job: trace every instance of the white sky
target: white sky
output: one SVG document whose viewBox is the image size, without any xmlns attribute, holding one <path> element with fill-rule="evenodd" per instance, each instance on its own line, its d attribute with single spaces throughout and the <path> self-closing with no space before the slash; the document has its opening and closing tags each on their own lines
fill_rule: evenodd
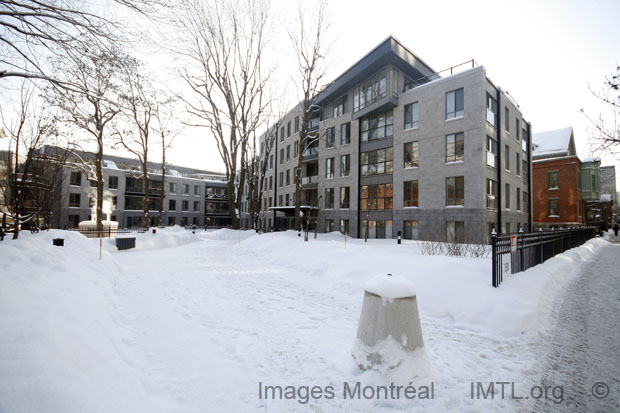
<svg viewBox="0 0 620 413">
<path fill-rule="evenodd" d="M 583 107 L 589 115 L 596 118 L 604 110 L 590 94 L 588 84 L 597 90 L 620 62 L 620 26 L 616 23 L 620 12 L 620 0 L 579 1 L 569 0 L 531 1 L 474 0 L 466 1 L 439 0 L 422 1 L 330 0 L 329 7 L 334 52 L 326 81 L 331 81 L 391 34 L 432 67 L 439 71 L 471 59 L 486 67 L 488 76 L 517 100 L 526 119 L 532 123 L 533 133 L 573 126 L 578 154 L 583 157 L 591 155 L 588 140 L 588 122 L 580 112 Z M 183 166 L 222 171 L 223 167 L 213 139 L 206 129 L 185 129 L 168 155 L 170 162 Z M 294 85 L 290 82 L 295 69 L 290 43 L 283 26 L 293 24 L 295 5 L 292 0 L 272 0 L 274 11 L 278 17 L 281 34 L 275 38 L 279 86 L 288 91 L 287 100 L 290 105 L 297 100 Z M 610 155 L 602 155 L 602 165 L 615 165 L 620 175 L 620 159 Z M 166 83 L 174 84 L 169 77 Z"/>
</svg>

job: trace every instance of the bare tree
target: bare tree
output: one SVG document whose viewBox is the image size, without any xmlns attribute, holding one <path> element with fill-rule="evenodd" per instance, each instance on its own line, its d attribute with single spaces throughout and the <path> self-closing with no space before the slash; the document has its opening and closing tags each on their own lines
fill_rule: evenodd
<svg viewBox="0 0 620 413">
<path fill-rule="evenodd" d="M 103 156 L 105 144 L 109 137 L 108 127 L 113 120 L 120 112 L 121 108 L 118 102 L 121 89 L 120 80 L 128 58 L 117 47 L 111 46 L 104 49 L 91 48 L 69 51 L 67 58 L 55 60 L 55 69 L 61 74 L 76 86 L 70 90 L 56 87 L 47 88 L 46 99 L 61 110 L 62 115 L 58 120 L 68 124 L 85 133 L 96 146 L 94 153 L 95 178 L 97 185 L 96 214 L 97 231 L 103 231 L 103 192 L 104 188 L 103 169 Z"/>
<path fill-rule="evenodd" d="M 149 92 L 152 88 L 142 74 L 143 66 L 140 62 L 134 59 L 130 59 L 129 64 L 125 66 L 125 73 L 123 77 L 127 92 L 122 94 L 121 98 L 123 103 L 125 115 L 133 127 L 126 131 L 116 133 L 119 138 L 120 145 L 137 158 L 140 165 L 141 174 L 135 177 L 141 180 L 143 195 L 142 199 L 143 219 L 143 228 L 148 229 L 150 224 L 149 213 L 151 201 L 150 194 L 151 188 L 148 172 L 148 161 L 149 157 L 151 124 L 155 108 L 155 97 Z"/>
<path fill-rule="evenodd" d="M 311 122 L 320 115 L 319 108 L 316 104 L 316 98 L 323 85 L 326 72 L 326 60 L 330 50 L 330 44 L 326 40 L 326 34 L 330 28 L 327 19 L 327 4 L 325 0 L 321 0 L 317 5 L 306 6 L 312 10 L 304 10 L 300 3 L 298 7 L 298 12 L 296 24 L 296 31 L 288 31 L 297 59 L 298 77 L 296 81 L 300 95 L 300 103 L 299 107 L 300 117 L 299 147 L 298 160 L 295 176 L 295 224 L 296 230 L 301 230 L 301 207 L 303 152 L 318 139 L 318 129 L 311 131 Z"/>
<path fill-rule="evenodd" d="M 596 92 L 590 88 L 591 93 L 610 111 L 606 114 L 602 114 L 596 119 L 587 115 L 583 109 L 581 111 L 591 124 L 590 133 L 590 140 L 592 148 L 595 152 L 599 152 L 604 151 L 612 153 L 616 153 L 620 152 L 620 66 L 617 66 L 614 74 L 607 76 L 601 90 Z"/>
<path fill-rule="evenodd" d="M 187 35 L 182 53 L 189 61 L 189 67 L 181 72 L 182 77 L 193 92 L 193 99 L 184 98 L 188 111 L 196 120 L 192 125 L 206 127 L 212 134 L 225 167 L 227 182 L 229 211 L 233 228 L 239 228 L 238 212 L 242 198 L 242 191 L 236 191 L 236 179 L 239 174 L 238 188 L 243 188 L 245 181 L 247 152 L 250 139 L 264 122 L 266 105 L 265 90 L 271 72 L 263 67 L 262 59 L 268 39 L 269 19 L 269 8 L 266 0 L 228 0 L 224 1 L 190 2 L 182 12 L 182 23 Z"/>
<path fill-rule="evenodd" d="M 162 226 L 163 209 L 166 190 L 165 182 L 166 168 L 166 155 L 167 151 L 172 145 L 175 137 L 182 132 L 181 126 L 175 122 L 176 116 L 173 110 L 175 103 L 175 99 L 169 98 L 160 102 L 156 102 L 153 113 L 154 122 L 153 129 L 159 140 L 159 144 L 161 148 L 162 161 L 161 162 L 161 190 L 159 198 L 157 225 Z"/>
</svg>

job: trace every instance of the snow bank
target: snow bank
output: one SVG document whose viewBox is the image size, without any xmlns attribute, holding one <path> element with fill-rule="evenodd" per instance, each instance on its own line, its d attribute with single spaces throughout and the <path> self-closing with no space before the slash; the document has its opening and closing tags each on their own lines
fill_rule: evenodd
<svg viewBox="0 0 620 413">
<path fill-rule="evenodd" d="M 140 373 L 140 359 L 127 344 L 133 333 L 122 326 L 124 314 L 114 303 L 115 287 L 122 272 L 114 263 L 108 253 L 104 252 L 103 260 L 99 261 L 98 241 L 87 239 L 78 233 L 54 230 L 33 235 L 22 232 L 18 241 L 6 240 L 0 244 L 0 389 L 0 411 L 111 412 L 159 411 L 166 410 L 159 396 L 150 393 L 148 386 L 149 380 Z M 52 238 L 65 238 L 65 247 L 52 246 Z"/>
</svg>

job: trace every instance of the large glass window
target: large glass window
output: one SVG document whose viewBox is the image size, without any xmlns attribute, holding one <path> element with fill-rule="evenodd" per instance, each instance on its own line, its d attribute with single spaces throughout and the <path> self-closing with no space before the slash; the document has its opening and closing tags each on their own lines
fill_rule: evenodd
<svg viewBox="0 0 620 413">
<path fill-rule="evenodd" d="M 464 135 L 461 131 L 461 133 L 451 134 L 446 136 L 446 162 L 464 161 Z"/>
<path fill-rule="evenodd" d="M 118 189 L 118 185 L 119 179 L 118 181 L 118 176 L 109 176 L 108 179 L 108 188 L 111 189 Z"/>
<path fill-rule="evenodd" d="M 334 207 L 334 189 L 332 188 L 326 188 L 325 191 L 325 200 L 324 204 L 326 209 L 333 209 Z"/>
<path fill-rule="evenodd" d="M 548 200 L 549 210 L 549 216 L 551 216 L 556 217 L 560 215 L 559 212 L 559 198 L 552 198 Z"/>
<path fill-rule="evenodd" d="M 354 112 L 358 111 L 380 99 L 387 95 L 386 74 L 386 70 L 382 70 L 370 78 L 358 87 L 354 89 Z"/>
<path fill-rule="evenodd" d="M 392 110 L 387 112 L 365 118 L 361 120 L 361 127 L 360 131 L 361 137 L 361 141 L 369 141 L 393 137 L 393 119 Z"/>
<path fill-rule="evenodd" d="M 496 160 L 498 153 L 498 148 L 497 143 L 492 137 L 488 136 L 487 137 L 487 154 L 486 158 L 487 162 L 487 165 L 491 167 L 496 167 Z"/>
<path fill-rule="evenodd" d="M 419 111 L 418 102 L 408 104 L 404 106 L 404 130 L 415 128 L 417 128 L 419 124 Z"/>
<path fill-rule="evenodd" d="M 350 174 L 350 155 L 348 154 L 346 155 L 341 155 L 340 160 L 340 176 L 342 177 L 349 176 Z"/>
<path fill-rule="evenodd" d="M 350 122 L 348 122 L 341 125 L 341 145 L 345 145 L 350 143 L 350 126 L 351 126 Z"/>
<path fill-rule="evenodd" d="M 346 113 L 347 107 L 347 95 L 345 95 L 333 102 L 333 117 L 337 117 L 342 115 Z"/>
<path fill-rule="evenodd" d="M 392 199 L 393 195 L 392 190 L 392 184 L 378 184 L 376 185 L 367 185 L 361 186 L 361 197 L 360 201 L 362 210 L 392 210 Z"/>
<path fill-rule="evenodd" d="M 464 222 L 460 221 L 446 221 L 446 241 L 452 243 L 460 243 L 464 242 Z"/>
<path fill-rule="evenodd" d="M 326 219 L 325 222 L 325 232 L 329 233 L 334 231 L 334 220 L 332 219 Z"/>
<path fill-rule="evenodd" d="M 464 89 L 460 88 L 446 93 L 446 120 L 451 119 L 458 117 L 464 116 Z"/>
<path fill-rule="evenodd" d="M 70 173 L 70 185 L 75 186 L 81 186 L 81 172 L 75 171 Z"/>
<path fill-rule="evenodd" d="M 80 207 L 80 204 L 81 198 L 79 193 L 70 193 L 69 196 L 69 207 Z"/>
<path fill-rule="evenodd" d="M 350 188 L 348 187 L 341 187 L 340 190 L 340 208 L 350 208 Z"/>
<path fill-rule="evenodd" d="M 447 177 L 446 180 L 446 206 L 464 206 L 464 177 Z"/>
<path fill-rule="evenodd" d="M 349 234 L 349 220 L 347 219 L 341 219 L 340 222 L 339 231 L 342 233 Z"/>
<path fill-rule="evenodd" d="M 381 174 L 391 174 L 393 171 L 393 148 L 390 147 L 373 151 L 365 152 L 361 153 L 361 176 L 367 176 Z"/>
<path fill-rule="evenodd" d="M 364 238 L 367 231 L 368 233 L 368 238 L 387 239 L 392 238 L 392 220 L 363 220 L 360 224 L 360 236 Z"/>
<path fill-rule="evenodd" d="M 331 127 L 327 129 L 326 140 L 326 147 L 329 148 L 334 147 L 335 143 L 335 127 Z"/>
<path fill-rule="evenodd" d="M 487 93 L 486 103 L 487 107 L 487 122 L 488 122 L 494 126 L 496 125 L 497 119 L 497 103 L 496 99 L 491 96 L 491 95 Z"/>
<path fill-rule="evenodd" d="M 170 199 L 169 202 L 169 208 L 167 208 L 171 211 L 175 211 L 176 209 L 176 200 L 172 199 Z"/>
<path fill-rule="evenodd" d="M 404 207 L 419 207 L 418 196 L 418 181 L 416 180 L 414 181 L 408 181 L 404 182 Z"/>
<path fill-rule="evenodd" d="M 548 189 L 559 189 L 559 171 L 549 171 L 548 174 Z"/>
<path fill-rule="evenodd" d="M 327 159 L 326 160 L 326 178 L 334 178 L 334 158 L 329 158 Z"/>
<path fill-rule="evenodd" d="M 404 144 L 404 168 L 419 167 L 419 146 L 417 141 Z"/>
<path fill-rule="evenodd" d="M 487 178 L 486 194 L 487 200 L 487 208 L 494 209 L 498 209 L 498 198 L 497 200 L 498 192 L 498 182 Z"/>
<path fill-rule="evenodd" d="M 404 237 L 405 239 L 414 240 L 418 240 L 419 238 L 418 225 L 418 221 L 404 221 Z"/>
</svg>

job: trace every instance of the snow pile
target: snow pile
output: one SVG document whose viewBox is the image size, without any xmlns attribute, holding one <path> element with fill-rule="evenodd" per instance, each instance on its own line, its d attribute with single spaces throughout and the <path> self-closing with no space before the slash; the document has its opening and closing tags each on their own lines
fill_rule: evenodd
<svg viewBox="0 0 620 413">
<path fill-rule="evenodd" d="M 380 296 L 385 299 L 393 299 L 409 297 L 414 297 L 416 294 L 413 285 L 409 280 L 402 276 L 389 274 L 387 275 L 381 274 L 374 277 L 367 282 L 364 289 L 370 293 Z"/>
</svg>

